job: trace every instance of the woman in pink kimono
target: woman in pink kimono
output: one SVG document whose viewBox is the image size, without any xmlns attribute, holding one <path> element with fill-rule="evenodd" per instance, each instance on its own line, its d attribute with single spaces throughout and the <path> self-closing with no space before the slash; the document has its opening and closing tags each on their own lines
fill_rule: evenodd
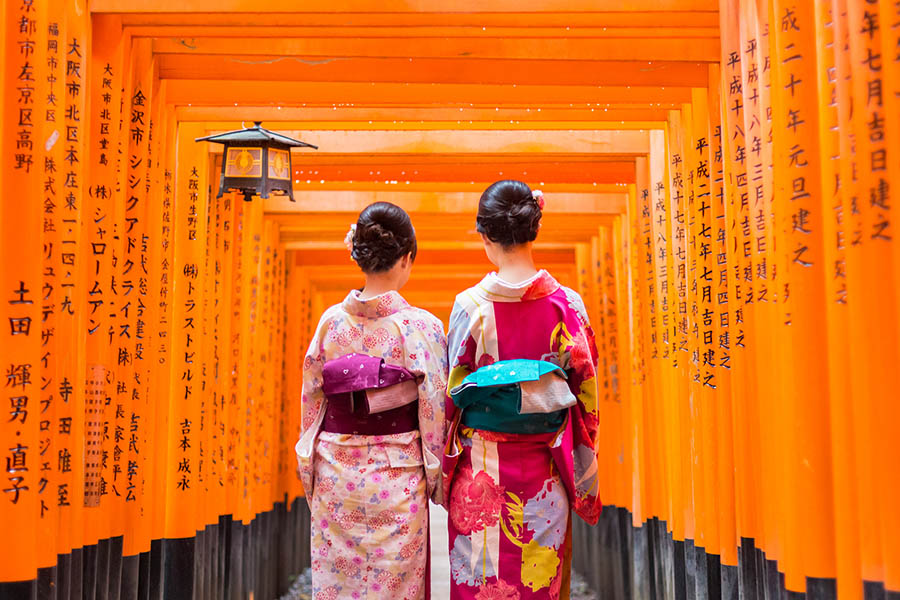
<svg viewBox="0 0 900 600">
<path fill-rule="evenodd" d="M 595 376 L 597 353 L 582 299 L 577 293 L 560 285 L 548 272 L 536 269 L 532 257 L 532 242 L 536 239 L 543 208 L 543 197 L 520 181 L 497 181 L 481 197 L 476 223 L 489 258 L 499 269 L 456 297 L 448 333 L 450 366 L 447 418 L 451 426 L 443 463 L 445 504 L 448 510 L 452 600 L 520 600 L 568 598 L 571 551 L 570 508 L 590 523 L 596 523 L 600 511 L 595 440 L 598 428 L 597 395 Z"/>
<path fill-rule="evenodd" d="M 301 436 L 296 448 L 300 474 L 311 510 L 311 549 L 313 600 L 360 599 L 416 600 L 429 598 L 428 499 L 441 504 L 440 457 L 445 439 L 446 342 L 441 321 L 429 313 L 409 305 L 398 293 L 409 277 L 416 254 L 416 238 L 408 215 L 396 205 L 379 201 L 362 211 L 347 240 L 353 258 L 365 274 L 365 288 L 351 291 L 342 303 L 331 307 L 322 316 L 304 361 Z"/>
</svg>

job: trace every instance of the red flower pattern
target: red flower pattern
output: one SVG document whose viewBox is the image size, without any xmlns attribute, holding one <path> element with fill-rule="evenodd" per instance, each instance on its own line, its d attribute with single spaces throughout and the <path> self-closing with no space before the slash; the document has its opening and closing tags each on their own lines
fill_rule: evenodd
<svg viewBox="0 0 900 600">
<path fill-rule="evenodd" d="M 479 358 L 477 364 L 477 368 L 482 368 L 480 367 L 488 366 L 496 362 L 494 357 L 486 353 Z"/>
<path fill-rule="evenodd" d="M 462 534 L 467 535 L 474 531 L 478 531 L 498 523 L 505 496 L 505 489 L 497 484 L 486 472 L 480 471 L 473 477 L 472 467 L 466 467 L 461 469 L 453 486 L 450 501 L 450 516 L 456 529 Z"/>
<path fill-rule="evenodd" d="M 519 600 L 521 596 L 519 591 L 513 586 L 498 578 L 496 582 L 482 586 L 475 597 L 475 600 Z"/>
<path fill-rule="evenodd" d="M 595 363 L 587 336 L 580 333 L 575 335 L 573 346 L 569 348 L 570 357 L 570 367 L 577 373 L 586 379 L 593 375 L 593 366 Z"/>
</svg>

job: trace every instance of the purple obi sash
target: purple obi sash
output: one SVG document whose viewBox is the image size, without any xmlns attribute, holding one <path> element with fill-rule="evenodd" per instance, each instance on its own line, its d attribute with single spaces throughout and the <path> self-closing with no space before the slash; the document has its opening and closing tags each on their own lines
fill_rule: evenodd
<svg viewBox="0 0 900 600">
<path fill-rule="evenodd" d="M 418 430 L 418 389 L 415 375 L 403 367 L 385 364 L 384 359 L 353 353 L 328 361 L 323 366 L 323 391 L 327 399 L 322 431 L 345 434 L 372 435 L 388 435 Z"/>
</svg>

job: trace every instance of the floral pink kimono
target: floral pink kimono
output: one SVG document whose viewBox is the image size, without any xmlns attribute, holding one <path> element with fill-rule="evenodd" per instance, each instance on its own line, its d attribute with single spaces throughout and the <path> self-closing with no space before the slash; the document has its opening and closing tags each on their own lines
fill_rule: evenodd
<svg viewBox="0 0 900 600">
<path fill-rule="evenodd" d="M 532 393 L 530 385 L 521 384 L 519 407 L 505 407 L 514 414 L 497 421 L 497 430 L 480 429 L 465 423 L 486 423 L 497 416 L 499 405 L 471 413 L 468 406 L 461 410 L 448 399 L 447 418 L 453 424 L 443 460 L 445 504 L 449 507 L 449 534 L 452 600 L 519 600 L 568 598 L 571 555 L 570 508 L 590 523 L 596 523 L 600 510 L 595 440 L 598 429 L 595 344 L 582 299 L 543 270 L 522 285 L 510 285 L 492 273 L 475 286 L 457 296 L 449 327 L 450 387 L 454 394 L 482 374 L 482 381 L 501 377 L 500 366 L 527 363 L 555 369 L 563 384 L 564 394 Z M 515 422 L 545 427 L 541 433 L 523 433 L 507 431 Z"/>
<path fill-rule="evenodd" d="M 301 478 L 311 510 L 311 552 L 313 600 L 360 599 L 416 600 L 429 598 L 428 499 L 441 503 L 440 458 L 445 438 L 446 343 L 442 323 L 430 313 L 410 306 L 396 291 L 361 301 L 353 290 L 342 303 L 329 308 L 321 318 L 304 362 L 301 435 L 296 447 Z"/>
</svg>

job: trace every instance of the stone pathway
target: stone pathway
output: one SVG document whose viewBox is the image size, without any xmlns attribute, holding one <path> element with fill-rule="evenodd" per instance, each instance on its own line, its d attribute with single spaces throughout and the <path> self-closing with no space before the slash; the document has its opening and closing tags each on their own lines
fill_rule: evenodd
<svg viewBox="0 0 900 600">
<path fill-rule="evenodd" d="M 450 580 L 447 523 L 447 513 L 442 507 L 431 505 L 430 510 L 431 536 L 431 558 L 432 600 L 448 600 L 450 595 Z M 283 596 L 278 600 L 311 600 L 311 582 L 310 571 L 308 570 L 295 579 L 288 594 Z M 572 579 L 571 600 L 597 600 L 597 596 L 590 590 L 583 579 L 573 572 Z"/>
</svg>

